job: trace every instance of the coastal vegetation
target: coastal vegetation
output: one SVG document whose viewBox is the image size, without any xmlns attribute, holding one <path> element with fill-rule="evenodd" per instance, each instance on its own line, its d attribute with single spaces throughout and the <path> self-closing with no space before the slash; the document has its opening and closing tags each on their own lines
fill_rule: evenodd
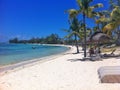
<svg viewBox="0 0 120 90">
<path fill-rule="evenodd" d="M 86 34 L 91 31 L 87 31 L 90 30 L 90 29 L 87 30 L 86 26 L 87 26 L 86 23 L 86 16 L 88 18 L 92 18 L 96 16 L 97 16 L 98 13 L 93 10 L 96 8 L 98 8 L 104 6 L 101 4 L 97 4 L 93 6 L 90 6 L 90 3 L 94 0 L 77 0 L 77 3 L 79 7 L 78 11 L 77 9 L 71 9 L 67 10 L 67 11 L 69 15 L 70 28 L 72 25 L 73 27 L 73 22 L 76 20 L 78 22 L 79 22 L 78 15 L 81 15 L 81 13 L 83 18 L 82 21 L 82 27 L 81 24 L 77 23 L 79 24 L 74 25 L 74 26 L 75 27 L 70 29 L 74 32 L 76 44 L 77 50 L 77 54 L 78 52 L 78 48 L 76 36 L 79 36 L 81 38 L 79 39 L 84 39 L 84 57 L 86 57 L 86 38 L 89 34 L 88 35 Z"/>
<path fill-rule="evenodd" d="M 77 2 L 76 2 L 78 6 L 78 8 L 73 8 L 66 11 L 64 12 L 67 12 L 69 18 L 68 18 L 70 27 L 68 31 L 69 32 L 67 36 L 66 37 L 66 38 L 70 38 L 71 36 L 75 36 L 71 38 L 74 38 L 75 42 L 74 42 L 76 46 L 77 50 L 77 53 L 79 53 L 78 47 L 78 43 L 83 43 L 84 53 L 84 57 L 86 57 L 86 46 L 87 42 L 86 39 L 91 36 L 95 33 L 97 32 L 101 32 L 105 34 L 110 37 L 114 44 L 115 43 L 116 45 L 120 45 L 120 0 L 109 0 L 109 8 L 106 10 L 98 10 L 98 8 L 104 7 L 102 3 L 98 3 L 94 5 L 90 4 L 95 1 L 92 0 L 77 0 Z M 90 27 L 87 23 L 89 21 L 93 19 L 95 21 L 94 23 L 94 27 Z M 81 42 L 82 41 L 84 42 Z"/>
<path fill-rule="evenodd" d="M 57 34 L 50 34 L 52 35 L 47 35 L 49 36 L 38 38 L 40 37 L 34 37 L 30 39 L 26 40 L 20 40 L 20 39 L 16 37 L 9 40 L 9 43 L 17 43 L 15 44 L 19 43 L 17 44 L 21 43 L 24 44 L 28 43 L 32 43 L 35 44 L 33 43 L 44 44 L 60 44 L 73 45 L 74 43 L 73 44 L 74 40 L 75 39 L 69 38 L 62 38 Z"/>
<path fill-rule="evenodd" d="M 47 36 L 43 38 L 44 37 L 40 38 L 37 37 L 37 38 L 34 37 L 28 40 L 20 40 L 16 37 L 12 39 L 9 40 L 9 43 L 34 43 L 47 44 L 62 44 L 63 42 L 61 38 L 56 34 L 52 34 L 48 36 Z"/>
</svg>

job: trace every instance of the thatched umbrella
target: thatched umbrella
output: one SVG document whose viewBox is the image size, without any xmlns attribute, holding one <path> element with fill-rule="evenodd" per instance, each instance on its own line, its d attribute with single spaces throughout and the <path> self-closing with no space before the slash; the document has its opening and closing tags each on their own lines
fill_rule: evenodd
<svg viewBox="0 0 120 90">
<path fill-rule="evenodd" d="M 90 41 L 93 42 L 99 42 L 97 43 L 102 42 L 100 43 L 105 42 L 106 42 L 110 41 L 110 37 L 108 35 L 101 32 L 97 32 L 95 33 L 90 37 Z"/>
<path fill-rule="evenodd" d="M 86 43 L 90 45 L 95 45 L 93 44 L 100 45 L 98 44 L 102 43 L 110 42 L 110 37 L 108 35 L 101 32 L 95 32 L 94 34 L 89 37 L 86 38 Z M 82 44 L 84 41 L 85 40 L 82 40 Z M 83 46 L 84 46 L 84 45 L 83 44 Z"/>
</svg>

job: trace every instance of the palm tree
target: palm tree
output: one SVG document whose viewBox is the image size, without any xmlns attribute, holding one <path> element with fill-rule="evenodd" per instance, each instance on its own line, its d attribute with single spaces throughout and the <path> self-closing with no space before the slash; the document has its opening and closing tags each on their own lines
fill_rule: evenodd
<svg viewBox="0 0 120 90">
<path fill-rule="evenodd" d="M 109 0 L 110 6 L 110 8 L 109 9 L 111 10 L 105 12 L 107 12 L 107 16 L 106 14 L 105 16 L 106 13 L 102 13 L 102 16 L 101 14 L 100 19 L 96 20 L 96 23 L 106 23 L 103 27 L 103 32 L 109 35 L 112 35 L 112 31 L 116 29 L 115 28 L 119 27 L 120 17 L 119 18 L 120 12 L 120 6 L 119 8 L 120 4 L 120 0 Z M 112 8 L 114 10 L 111 11 Z M 109 11 L 110 11 L 112 12 L 110 13 Z"/>
<path fill-rule="evenodd" d="M 107 23 L 103 28 L 103 32 L 109 35 L 111 35 L 113 30 L 119 26 L 120 24 L 120 16 L 119 18 L 120 14 L 120 9 L 117 5 L 112 11 L 110 14 L 110 17 L 107 18 L 104 16 L 97 20 L 96 19 L 96 23 L 107 22 Z"/>
<path fill-rule="evenodd" d="M 120 0 L 109 0 L 110 6 L 110 10 L 112 10 L 117 6 L 119 6 L 120 8 Z M 114 30 L 116 35 L 117 35 L 116 42 L 117 45 L 120 45 L 120 25 L 118 26 L 116 26 L 118 27 Z"/>
<path fill-rule="evenodd" d="M 88 14 L 88 10 L 89 4 L 92 0 L 77 0 L 77 2 L 79 6 L 80 9 L 79 10 L 80 13 L 83 13 L 83 23 L 86 24 L 86 22 L 85 17 L 86 19 L 85 15 L 89 15 Z M 84 24 L 84 57 L 86 57 L 86 28 Z M 86 13 L 87 11 L 87 14 Z"/>
<path fill-rule="evenodd" d="M 112 36 L 113 32 L 116 32 L 117 36 L 116 40 L 116 44 L 120 45 L 120 16 L 119 18 L 120 14 L 120 7 L 119 6 L 115 6 L 113 3 L 114 8 L 110 14 L 109 18 L 107 15 L 107 17 L 103 16 L 99 18 L 101 19 L 99 19 L 95 22 L 99 23 L 103 22 L 101 23 L 108 23 L 106 24 L 105 24 L 102 31 L 107 34 L 107 35 Z"/>
<path fill-rule="evenodd" d="M 100 29 L 100 32 L 105 25 L 106 25 L 109 20 L 110 12 L 109 10 L 102 10 L 104 11 L 100 11 L 98 15 L 99 16 L 95 18 L 95 22 L 97 25 L 99 31 Z M 109 18 L 104 18 L 107 17 Z M 100 19 L 99 20 L 99 18 L 100 18 Z"/>
<path fill-rule="evenodd" d="M 77 0 L 77 2 L 79 6 L 79 11 L 78 12 L 83 14 L 83 23 L 86 24 L 86 16 L 90 18 L 92 18 L 98 14 L 98 12 L 95 12 L 94 9 L 100 7 L 104 6 L 101 4 L 97 4 L 93 6 L 90 6 L 90 3 L 94 0 Z M 84 24 L 84 57 L 86 57 L 86 27 Z"/>
<path fill-rule="evenodd" d="M 77 37 L 80 37 L 79 30 L 80 26 L 79 28 L 80 25 L 79 24 L 78 18 L 77 20 L 78 11 L 74 9 L 71 9 L 66 11 L 69 15 L 69 18 L 70 30 L 65 30 L 70 33 L 68 34 L 70 35 L 64 36 L 68 38 L 69 38 L 73 36 L 74 36 L 75 40 L 75 44 L 77 49 L 77 53 L 79 53 L 78 42 Z"/>
</svg>

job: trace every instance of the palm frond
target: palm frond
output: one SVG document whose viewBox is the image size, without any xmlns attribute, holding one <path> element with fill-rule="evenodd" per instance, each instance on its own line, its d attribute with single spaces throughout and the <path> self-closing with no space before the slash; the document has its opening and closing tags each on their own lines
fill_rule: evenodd
<svg viewBox="0 0 120 90">
<path fill-rule="evenodd" d="M 115 22 L 110 22 L 112 23 L 108 23 L 108 24 L 104 26 L 103 31 L 103 33 L 105 33 L 109 35 L 111 35 L 109 34 L 113 31 L 111 30 L 114 30 L 117 26 Z"/>
<path fill-rule="evenodd" d="M 77 16 L 78 14 L 78 10 L 74 9 L 71 9 L 67 10 L 64 12 L 69 14 L 69 18 L 73 18 Z"/>
<path fill-rule="evenodd" d="M 91 9 L 92 7 L 92 11 L 94 9 L 103 7 L 103 4 L 101 3 L 99 3 L 95 5 L 90 7 Z"/>
<path fill-rule="evenodd" d="M 82 6 L 82 0 L 77 0 L 77 2 L 80 8 L 82 8 L 83 4 Z"/>
<path fill-rule="evenodd" d="M 89 6 L 87 9 L 86 11 L 85 9 L 85 15 L 87 15 L 87 17 L 92 18 L 99 15 L 99 13 L 93 10 L 104 6 L 102 5 L 104 4 L 98 3 L 100 4 L 97 4 L 93 6 Z"/>
<path fill-rule="evenodd" d="M 102 17 L 94 21 L 98 24 L 102 22 L 110 22 L 111 19 L 109 18 Z"/>
<path fill-rule="evenodd" d="M 118 20 L 119 19 L 120 21 L 120 10 L 119 6 L 116 6 L 113 10 L 110 15 L 111 19 Z"/>
</svg>

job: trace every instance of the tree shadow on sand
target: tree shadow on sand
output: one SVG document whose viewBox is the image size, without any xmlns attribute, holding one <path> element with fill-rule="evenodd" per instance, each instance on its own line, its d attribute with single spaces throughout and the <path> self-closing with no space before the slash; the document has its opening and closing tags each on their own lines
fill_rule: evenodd
<svg viewBox="0 0 120 90">
<path fill-rule="evenodd" d="M 106 59 L 113 59 L 113 57 L 116 61 L 116 59 L 120 60 L 120 56 L 116 56 L 112 57 L 103 57 L 99 60 L 100 59 L 92 60 L 91 57 L 79 59 L 78 58 L 74 59 L 68 59 L 67 61 L 73 62 L 80 61 L 85 61 L 83 62 L 88 61 L 92 61 L 92 62 L 105 60 Z"/>
<path fill-rule="evenodd" d="M 109 59 L 113 58 L 118 59 L 120 60 L 120 55 L 118 56 L 111 56 L 101 57 L 104 59 Z"/>
<path fill-rule="evenodd" d="M 67 61 L 73 62 L 80 61 L 84 62 L 87 61 L 93 61 L 91 62 L 98 61 L 102 61 L 100 60 L 91 60 L 91 58 L 89 56 L 88 58 L 78 59 L 68 59 Z"/>
<path fill-rule="evenodd" d="M 79 54 L 84 52 L 80 52 L 78 53 L 66 53 L 63 55 L 72 54 Z"/>
</svg>

